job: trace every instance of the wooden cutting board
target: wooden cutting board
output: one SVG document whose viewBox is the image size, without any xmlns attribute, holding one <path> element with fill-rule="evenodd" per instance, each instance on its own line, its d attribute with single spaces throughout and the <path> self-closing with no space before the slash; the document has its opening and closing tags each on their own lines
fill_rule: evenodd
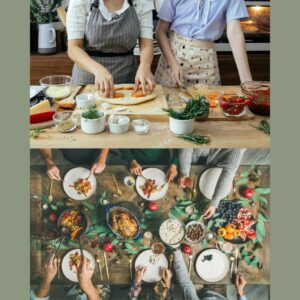
<svg viewBox="0 0 300 300">
<path fill-rule="evenodd" d="M 162 108 L 168 108 L 166 99 L 162 85 L 157 85 L 152 93 L 158 94 L 156 98 L 140 104 L 134 105 L 125 106 L 126 110 L 120 111 L 115 111 L 116 107 L 120 106 L 122 105 L 112 105 L 112 109 L 106 110 L 107 115 L 115 114 L 126 115 L 135 119 L 140 119 L 138 118 L 146 119 L 150 121 L 154 121 L 161 122 L 168 121 L 167 113 L 162 110 Z M 95 92 L 94 85 L 88 85 L 79 93 L 91 93 Z M 96 100 L 97 107 L 101 108 L 102 101 Z M 83 112 L 79 109 L 75 109 L 74 114 Z"/>
<path fill-rule="evenodd" d="M 246 106 L 246 111 L 244 115 L 240 117 L 226 117 L 223 113 L 221 108 L 219 107 L 215 107 L 217 108 L 211 108 L 207 119 L 205 120 L 216 121 L 236 121 L 249 120 L 254 119 L 254 115 Z M 169 94 L 170 98 L 169 104 L 171 108 L 178 109 L 182 109 L 184 106 L 183 102 L 181 105 L 180 100 L 179 93 L 184 92 L 184 90 L 178 88 L 174 88 L 164 87 L 164 90 L 165 94 Z M 236 93 L 241 93 L 241 90 L 239 86 L 218 86 L 214 87 L 215 92 L 216 91 L 224 92 L 224 91 Z"/>
</svg>

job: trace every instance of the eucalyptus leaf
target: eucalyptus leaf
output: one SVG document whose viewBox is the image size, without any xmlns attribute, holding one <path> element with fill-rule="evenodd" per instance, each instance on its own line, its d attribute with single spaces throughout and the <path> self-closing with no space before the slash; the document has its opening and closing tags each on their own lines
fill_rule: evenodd
<svg viewBox="0 0 300 300">
<path fill-rule="evenodd" d="M 268 219 L 263 212 L 260 212 L 258 215 L 258 219 L 264 222 L 267 222 L 268 220 Z"/>
<path fill-rule="evenodd" d="M 257 193 L 264 195 L 266 194 L 270 194 L 270 188 L 257 188 L 255 189 Z"/>
<path fill-rule="evenodd" d="M 249 172 L 248 171 L 244 171 L 240 173 L 240 177 L 248 177 L 249 176 Z"/>
<path fill-rule="evenodd" d="M 56 205 L 52 204 L 51 203 L 51 208 L 53 211 L 57 211 L 58 209 Z"/>
<path fill-rule="evenodd" d="M 243 178 L 239 179 L 237 182 L 236 180 L 236 185 L 244 185 L 248 183 L 248 178 Z"/>
<path fill-rule="evenodd" d="M 45 195 L 41 195 L 41 200 L 43 203 L 50 204 L 50 202 L 48 198 L 49 197 Z"/>
<path fill-rule="evenodd" d="M 61 200 L 57 201 L 55 203 L 57 207 L 64 207 L 65 205 L 65 203 Z"/>
<path fill-rule="evenodd" d="M 118 239 L 114 239 L 116 240 L 113 240 L 111 244 L 113 245 L 111 246 L 114 246 L 118 244 L 119 244 L 120 241 Z"/>
<path fill-rule="evenodd" d="M 262 206 L 266 208 L 268 207 L 268 200 L 264 197 L 260 196 L 259 199 L 259 201 L 261 205 Z"/>
<path fill-rule="evenodd" d="M 207 227 L 206 225 L 207 231 L 208 229 L 209 231 L 212 226 L 214 222 L 212 221 L 214 220 L 210 220 L 207 225 Z"/>
<path fill-rule="evenodd" d="M 82 204 L 89 209 L 94 210 L 95 210 L 95 206 L 92 204 L 88 202 L 84 201 L 82 201 Z"/>
</svg>

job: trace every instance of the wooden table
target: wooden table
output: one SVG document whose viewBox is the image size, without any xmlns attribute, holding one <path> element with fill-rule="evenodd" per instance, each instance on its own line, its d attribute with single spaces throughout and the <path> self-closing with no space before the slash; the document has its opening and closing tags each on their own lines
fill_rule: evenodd
<svg viewBox="0 0 300 300">
<path fill-rule="evenodd" d="M 31 235 L 40 238 L 44 235 L 43 228 L 44 227 L 41 210 L 41 201 L 33 196 L 49 195 L 50 180 L 45 173 L 45 168 L 40 166 L 31 166 L 31 173 L 30 189 L 31 193 Z M 122 199 L 132 203 L 139 207 L 141 203 L 147 202 L 139 197 L 134 188 L 129 188 L 124 185 L 123 180 L 129 173 L 125 166 L 108 166 L 102 174 L 96 176 L 98 186 L 96 195 L 105 190 L 107 191 L 107 199 L 112 203 L 119 202 L 112 195 L 115 191 L 115 187 L 113 183 L 112 174 L 114 173 L 120 188 L 123 193 Z M 263 268 L 259 270 L 249 267 L 240 262 L 239 273 L 243 274 L 249 284 L 269 284 L 269 256 L 270 250 L 269 227 L 267 223 L 266 228 L 266 236 L 259 251 L 259 255 L 262 261 Z M 114 263 L 115 254 L 108 254 L 110 277 L 110 284 L 128 284 L 130 280 L 129 266 L 128 259 L 125 255 L 120 259 L 119 264 Z M 49 254 L 45 249 L 42 250 L 32 242 L 31 245 L 31 284 L 38 284 L 43 274 L 43 266 Z M 171 207 L 175 204 L 174 197 L 183 195 L 183 191 L 174 183 L 171 183 L 167 194 L 164 199 L 157 201 L 162 213 L 161 220 L 166 219 Z M 54 201 L 59 200 L 67 200 L 67 196 L 64 192 L 60 183 L 54 182 L 53 191 Z M 261 186 L 269 187 L 269 166 L 258 166 L 262 172 L 261 181 Z M 192 166 L 191 175 L 195 177 L 199 175 L 203 170 L 205 166 Z M 98 254 L 102 255 L 102 251 L 96 250 L 90 247 L 86 238 L 83 243 L 84 248 L 94 254 Z M 204 283 L 196 274 L 192 267 L 191 277 L 194 284 L 202 284 Z M 61 275 L 61 279 L 55 278 L 54 284 L 64 284 L 69 282 Z M 95 269 L 94 282 L 99 284 L 100 280 L 98 269 Z M 197 253 L 202 249 L 202 244 L 193 247 L 193 252 Z M 227 284 L 230 282 L 228 276 L 217 284 Z M 60 167 L 63 176 L 71 167 Z M 239 172 L 250 169 L 250 166 L 240 166 Z M 71 204 L 77 206 L 79 202 L 73 200 Z M 165 171 L 167 167 L 157 166 Z M 188 256 L 185 255 L 185 261 L 188 262 Z M 61 256 L 67 251 L 60 251 Z M 102 266 L 103 273 L 105 274 L 104 264 Z M 269 215 L 269 211 L 265 211 L 265 215 Z M 105 276 L 103 281 L 108 282 Z M 89 202 L 93 202 L 92 198 Z"/>
<path fill-rule="evenodd" d="M 59 133 L 55 127 L 47 129 L 36 139 L 30 139 L 30 148 L 104 148 L 108 146 L 111 148 L 176 148 L 203 147 L 218 148 L 270 148 L 270 137 L 264 133 L 255 128 L 265 117 L 255 116 L 254 120 L 234 121 L 208 121 L 196 122 L 195 127 L 195 132 L 200 134 L 209 136 L 212 139 L 210 145 L 196 145 L 192 143 L 184 141 L 173 135 L 170 131 L 168 122 L 151 122 L 151 129 L 149 133 L 145 135 L 139 135 L 134 132 L 131 126 L 128 132 L 124 134 L 111 134 L 108 129 L 108 125 L 106 125 L 106 130 L 100 134 L 94 135 L 89 135 L 85 134 L 78 128 L 74 132 L 66 134 Z M 165 94 L 170 94 L 170 98 L 174 99 L 178 98 L 178 89 L 164 88 Z"/>
</svg>

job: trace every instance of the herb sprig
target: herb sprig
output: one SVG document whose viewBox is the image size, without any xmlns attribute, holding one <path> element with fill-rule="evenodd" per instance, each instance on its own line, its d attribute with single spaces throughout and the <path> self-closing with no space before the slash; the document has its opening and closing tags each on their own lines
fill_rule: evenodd
<svg viewBox="0 0 300 300">
<path fill-rule="evenodd" d="M 91 106 L 88 110 L 82 113 L 82 117 L 86 119 L 98 119 L 102 117 L 104 115 L 100 113 L 98 109 L 96 109 L 96 106 Z"/>
<path fill-rule="evenodd" d="M 40 134 L 45 132 L 45 130 L 41 128 L 36 128 L 33 130 L 31 130 L 30 134 L 30 138 L 37 139 L 40 135 Z"/>
<path fill-rule="evenodd" d="M 167 109 L 162 109 L 167 112 L 169 116 L 175 119 L 180 120 L 188 120 L 193 119 L 196 117 L 203 117 L 209 110 L 209 104 L 205 96 L 202 96 L 197 99 L 193 99 L 189 101 L 184 109 L 185 110 L 179 111 L 171 108 Z"/>
<path fill-rule="evenodd" d="M 270 122 L 269 124 L 268 120 L 262 120 L 260 123 L 260 125 L 256 127 L 257 126 L 253 126 L 259 130 L 264 132 L 265 134 L 270 135 L 271 128 L 270 127 Z"/>
<path fill-rule="evenodd" d="M 210 144 L 210 137 L 206 136 L 203 136 L 199 134 L 195 133 L 193 133 L 189 134 L 179 135 L 178 137 L 182 138 L 183 140 L 191 142 L 198 145 L 209 144 Z"/>
</svg>

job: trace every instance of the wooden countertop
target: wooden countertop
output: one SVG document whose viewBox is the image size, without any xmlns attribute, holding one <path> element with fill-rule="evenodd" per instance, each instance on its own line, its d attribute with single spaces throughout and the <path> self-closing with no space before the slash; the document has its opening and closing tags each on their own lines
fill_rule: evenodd
<svg viewBox="0 0 300 300">
<path fill-rule="evenodd" d="M 114 173 L 122 194 L 122 200 L 130 202 L 138 207 L 141 202 L 147 202 L 140 198 L 135 189 L 129 188 L 124 185 L 123 180 L 125 176 L 129 175 L 128 167 L 119 165 L 120 166 L 107 166 L 103 173 L 96 175 L 98 193 L 88 200 L 91 204 L 100 192 L 107 191 L 106 199 L 113 203 L 120 201 L 113 196 L 115 188 L 112 177 Z M 249 284 L 269 284 L 269 269 L 270 237 L 269 224 L 266 222 L 266 235 L 257 254 L 261 259 L 262 267 L 261 269 L 250 267 L 241 261 L 239 265 L 239 273 L 244 276 Z M 31 194 L 39 197 L 42 195 L 48 195 L 51 180 L 47 177 L 44 166 L 31 166 L 30 189 Z M 115 284 L 128 284 L 130 280 L 128 265 L 128 258 L 123 256 L 119 265 L 114 263 L 114 254 L 109 252 L 108 256 L 110 276 L 110 283 Z M 43 266 L 49 255 L 45 248 L 35 247 L 33 243 L 31 245 L 31 284 L 38 284 L 43 275 Z M 32 197 L 30 206 L 31 214 L 31 236 L 42 238 L 47 225 L 42 221 L 41 200 Z M 166 219 L 171 208 L 175 203 L 175 196 L 185 195 L 180 187 L 172 181 L 166 196 L 163 199 L 156 201 L 162 214 L 162 220 Z M 53 203 L 57 200 L 62 200 L 64 201 L 68 199 L 62 187 L 61 183 L 54 182 L 52 194 L 54 198 Z M 264 187 L 268 187 L 270 183 L 270 170 L 269 166 L 257 166 L 262 173 L 260 180 L 260 186 Z M 191 166 L 191 175 L 197 179 L 206 166 Z M 198 277 L 193 266 L 191 274 L 191 278 L 194 284 L 201 284 L 206 283 Z M 88 243 L 88 239 L 83 240 L 83 247 L 90 252 L 97 255 L 100 250 L 92 249 Z M 59 280 L 56 276 L 53 284 L 64 284 L 69 283 L 62 274 Z M 196 255 L 202 248 L 202 244 L 193 244 L 193 251 Z M 68 166 L 59 166 L 62 176 L 72 167 Z M 100 283 L 99 273 L 97 269 L 93 276 L 94 282 L 98 284 Z M 241 172 L 250 170 L 251 166 L 240 166 L 238 170 L 237 175 Z M 230 281 L 228 274 L 222 281 L 217 283 L 228 284 Z M 73 200 L 72 205 L 76 206 L 80 205 L 80 201 Z M 154 166 L 163 170 L 167 170 L 167 166 Z M 198 190 L 198 195 L 196 201 L 203 201 Z M 68 250 L 61 250 L 59 255 L 63 255 Z M 265 215 L 269 217 L 269 210 L 264 210 Z M 188 263 L 188 256 L 184 255 L 185 262 Z M 269 195 L 264 196 L 269 200 Z M 103 265 L 101 270 L 105 272 Z M 106 281 L 105 275 L 103 280 Z"/>
<path fill-rule="evenodd" d="M 74 132 L 66 134 L 61 133 L 54 127 L 46 129 L 37 139 L 30 138 L 30 144 L 31 148 L 101 148 L 105 147 L 116 148 L 145 148 L 149 147 L 160 148 L 187 148 L 191 147 L 230 148 L 270 148 L 270 137 L 264 133 L 254 128 L 266 117 L 255 116 L 254 120 L 232 121 L 208 121 L 196 122 L 195 127 L 195 132 L 200 134 L 209 136 L 212 139 L 210 145 L 196 145 L 192 143 L 184 141 L 175 136 L 170 132 L 168 122 L 151 122 L 151 129 L 149 133 L 145 135 L 139 135 L 134 132 L 132 126 L 126 134 L 113 134 L 109 132 L 107 124 L 105 132 L 95 135 L 90 135 L 84 134 L 78 127 Z M 171 99 L 178 97 L 178 89 L 164 88 L 165 94 L 170 94 Z M 228 86 L 229 89 L 239 89 L 239 87 Z"/>
</svg>

